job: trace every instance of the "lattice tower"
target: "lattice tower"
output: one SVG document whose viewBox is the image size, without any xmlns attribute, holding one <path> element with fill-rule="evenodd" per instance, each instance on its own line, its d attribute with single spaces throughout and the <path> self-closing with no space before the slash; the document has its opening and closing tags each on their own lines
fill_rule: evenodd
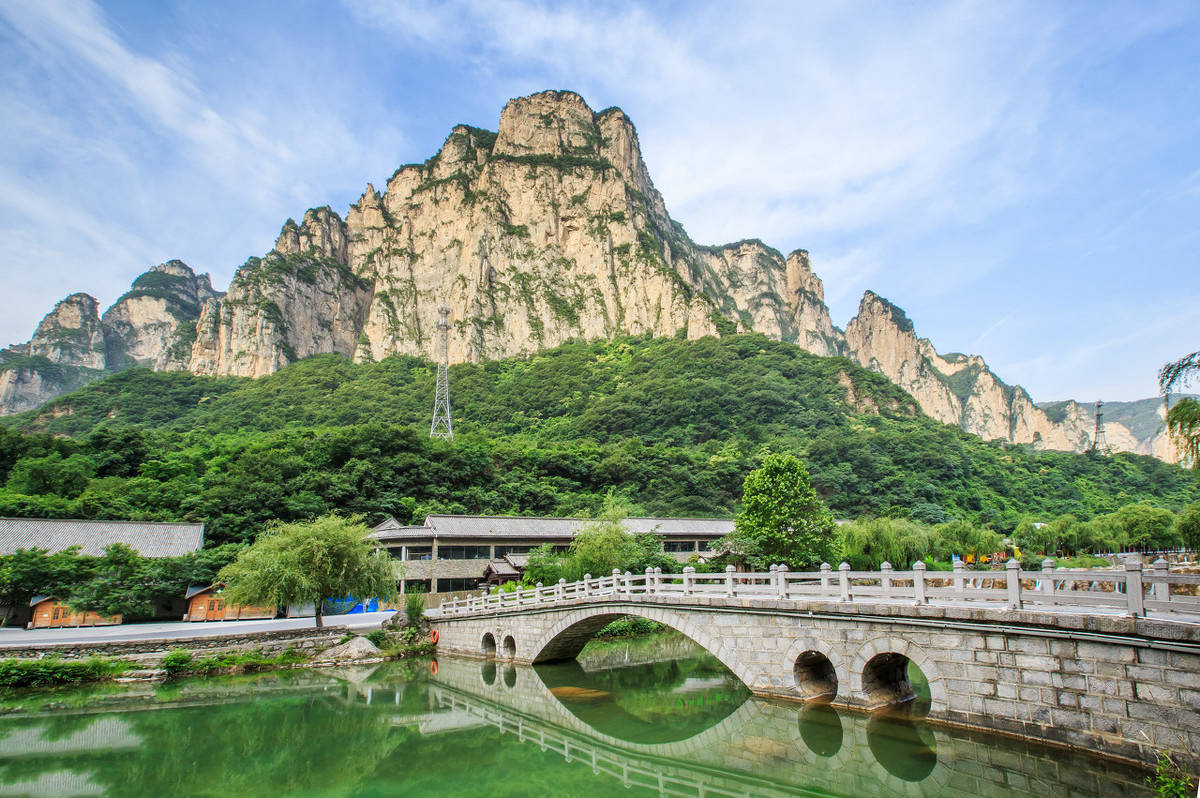
<svg viewBox="0 0 1200 798">
<path fill-rule="evenodd" d="M 1090 452 L 1107 455 L 1111 452 L 1108 443 L 1107 443 L 1102 409 L 1103 405 L 1102 401 L 1097 401 L 1095 407 L 1095 428 Z"/>
<path fill-rule="evenodd" d="M 450 405 L 448 371 L 448 335 L 451 326 L 449 320 L 450 309 L 443 304 L 439 309 L 440 320 L 437 326 L 438 334 L 438 366 L 436 382 L 435 397 L 430 437 L 453 440 L 453 431 Z"/>
</svg>

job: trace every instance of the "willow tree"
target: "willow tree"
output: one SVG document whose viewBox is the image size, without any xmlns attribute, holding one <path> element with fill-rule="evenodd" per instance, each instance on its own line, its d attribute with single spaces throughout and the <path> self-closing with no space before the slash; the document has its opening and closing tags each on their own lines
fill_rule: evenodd
<svg viewBox="0 0 1200 798">
<path fill-rule="evenodd" d="M 1181 389 L 1200 374 L 1200 350 L 1178 360 L 1164 365 L 1159 373 L 1160 390 L 1168 407 L 1166 421 L 1168 433 L 1179 451 L 1181 462 L 1189 462 L 1200 471 L 1200 401 L 1189 397 L 1181 397 L 1174 406 L 1170 406 L 1170 397 L 1173 390 Z"/>
<path fill-rule="evenodd" d="M 349 595 L 365 600 L 370 598 L 391 599 L 397 595 L 396 575 L 390 558 L 368 539 L 369 530 L 358 516 L 345 517 L 329 514 L 308 522 L 276 523 L 268 527 L 253 545 L 218 573 L 218 579 L 226 585 L 226 601 L 240 604 L 277 606 L 313 602 L 315 610 L 315 625 L 321 628 L 323 601 Z"/>
</svg>

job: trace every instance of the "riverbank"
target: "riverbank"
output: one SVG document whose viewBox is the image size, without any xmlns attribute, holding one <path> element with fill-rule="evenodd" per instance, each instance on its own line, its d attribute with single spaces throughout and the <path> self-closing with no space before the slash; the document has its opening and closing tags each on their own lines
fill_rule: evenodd
<svg viewBox="0 0 1200 798">
<path fill-rule="evenodd" d="M 201 651 L 202 657 L 189 648 L 177 646 L 125 658 L 94 655 L 76 658 L 65 658 L 53 654 L 42 658 L 0 658 L 0 689 L 72 687 L 86 684 L 121 681 L 154 681 L 177 676 L 200 676 L 248 673 L 291 668 L 320 667 L 360 662 L 366 660 L 376 662 L 434 655 L 437 645 L 428 640 L 405 641 L 397 634 L 377 630 L 366 637 L 345 633 L 338 639 L 329 638 L 329 645 L 303 650 L 289 643 L 275 653 L 260 647 L 251 649 L 239 648 L 223 651 Z M 354 655 L 326 655 L 357 639 L 365 642 Z"/>
</svg>

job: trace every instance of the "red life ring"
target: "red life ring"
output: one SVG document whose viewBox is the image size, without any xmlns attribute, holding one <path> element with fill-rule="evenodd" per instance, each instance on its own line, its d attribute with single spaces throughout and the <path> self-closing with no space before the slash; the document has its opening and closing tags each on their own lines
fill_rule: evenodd
<svg viewBox="0 0 1200 798">
<path fill-rule="evenodd" d="M 435 629 L 431 633 L 431 642 L 436 645 L 440 639 L 439 631 Z"/>
<path fill-rule="evenodd" d="M 436 660 L 432 660 L 430 664 L 430 668 L 431 674 L 436 675 L 438 672 L 438 664 Z"/>
</svg>

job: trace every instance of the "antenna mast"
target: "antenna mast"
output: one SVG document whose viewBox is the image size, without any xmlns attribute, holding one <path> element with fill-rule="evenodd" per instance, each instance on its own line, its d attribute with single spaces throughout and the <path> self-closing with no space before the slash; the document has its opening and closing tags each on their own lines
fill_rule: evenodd
<svg viewBox="0 0 1200 798">
<path fill-rule="evenodd" d="M 449 320 L 450 309 L 443 304 L 438 310 L 441 319 L 437 325 L 438 335 L 438 367 L 436 381 L 435 398 L 430 437 L 453 440 L 453 433 L 450 406 L 448 372 L 448 334 L 451 326 Z"/>
<path fill-rule="evenodd" d="M 1090 452 L 1107 455 L 1111 452 L 1107 443 L 1102 409 L 1103 405 L 1102 401 L 1097 401 L 1095 407 L 1095 429 Z"/>
</svg>

